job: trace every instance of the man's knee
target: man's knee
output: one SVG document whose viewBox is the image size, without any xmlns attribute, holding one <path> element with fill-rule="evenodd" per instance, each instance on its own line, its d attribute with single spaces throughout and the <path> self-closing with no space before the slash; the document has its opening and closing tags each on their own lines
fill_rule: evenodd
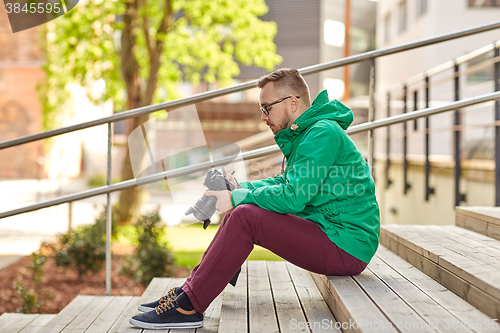
<svg viewBox="0 0 500 333">
<path fill-rule="evenodd" d="M 241 223 L 247 223 L 252 221 L 253 219 L 250 217 L 257 215 L 259 210 L 263 209 L 253 204 L 243 204 L 236 207 L 231 214 L 230 217 L 231 222 L 239 221 Z"/>
<path fill-rule="evenodd" d="M 252 204 L 243 204 L 236 207 L 231 214 L 231 216 L 235 215 L 236 216 L 246 216 L 262 208 Z"/>
</svg>

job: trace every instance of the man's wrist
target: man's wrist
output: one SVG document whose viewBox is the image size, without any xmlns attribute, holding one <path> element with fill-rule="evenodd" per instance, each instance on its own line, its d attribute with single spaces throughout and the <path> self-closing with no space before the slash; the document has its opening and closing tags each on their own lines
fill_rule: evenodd
<svg viewBox="0 0 500 333">
<path fill-rule="evenodd" d="M 242 204 L 256 204 L 251 193 L 252 191 L 253 190 L 241 188 L 243 189 L 234 190 L 232 191 L 231 200 L 232 205 L 236 208 L 238 206 Z"/>
</svg>

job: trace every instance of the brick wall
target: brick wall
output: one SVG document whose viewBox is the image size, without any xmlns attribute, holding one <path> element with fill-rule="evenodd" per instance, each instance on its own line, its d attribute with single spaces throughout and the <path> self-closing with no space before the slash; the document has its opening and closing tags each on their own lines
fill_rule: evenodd
<svg viewBox="0 0 500 333">
<path fill-rule="evenodd" d="M 42 110 L 36 87 L 45 74 L 40 67 L 43 62 L 43 53 L 39 45 L 39 28 L 34 28 L 13 34 L 10 27 L 7 15 L 4 10 L 0 10 L 0 141 L 10 140 L 18 137 L 37 133 L 41 131 L 42 117 Z M 6 149 L 0 151 L 0 179 L 32 179 L 45 177 L 43 163 L 43 142 L 39 141 Z"/>
</svg>

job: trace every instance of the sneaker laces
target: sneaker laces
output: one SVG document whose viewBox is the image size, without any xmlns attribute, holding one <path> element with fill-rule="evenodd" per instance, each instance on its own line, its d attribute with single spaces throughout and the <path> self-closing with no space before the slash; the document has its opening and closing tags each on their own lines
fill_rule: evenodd
<svg viewBox="0 0 500 333">
<path fill-rule="evenodd" d="M 160 298 L 159 303 L 161 304 L 165 302 L 169 299 L 177 296 L 175 292 L 175 290 L 178 288 L 176 287 L 175 287 L 171 289 L 165 295 Z"/>
<path fill-rule="evenodd" d="M 166 301 L 160 303 L 155 309 L 157 315 L 161 314 L 162 313 L 167 310 L 172 309 L 170 308 L 174 307 L 174 303 L 178 297 L 175 295 L 167 299 L 166 300 Z"/>
</svg>

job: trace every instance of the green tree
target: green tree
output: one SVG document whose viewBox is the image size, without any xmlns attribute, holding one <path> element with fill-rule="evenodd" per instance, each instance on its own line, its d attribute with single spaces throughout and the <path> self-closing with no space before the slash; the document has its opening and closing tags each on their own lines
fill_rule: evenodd
<svg viewBox="0 0 500 333">
<path fill-rule="evenodd" d="M 177 85 L 184 80 L 196 84 L 203 80 L 208 83 L 217 82 L 226 86 L 239 72 L 238 61 L 245 65 L 253 65 L 270 70 L 282 61 L 273 42 L 277 29 L 275 22 L 264 22 L 258 18 L 269 11 L 263 0 L 82 0 L 74 9 L 62 17 L 47 24 L 46 53 L 47 62 L 44 68 L 47 74 L 45 83 L 40 90 L 44 107 L 44 123 L 46 130 L 55 127 L 62 110 L 71 106 L 67 91 L 68 84 L 75 83 L 86 88 L 88 97 L 93 101 L 113 99 L 116 109 L 131 109 L 178 97 Z M 120 222 L 131 222 L 137 214 L 141 201 L 141 187 L 122 191 L 117 209 Z M 133 175 L 128 152 L 123 163 L 122 179 L 132 179 Z M 149 119 L 149 115 L 134 118 L 130 131 Z M 100 95 L 94 92 L 95 83 L 104 79 L 106 89 Z M 161 98 L 158 87 L 164 87 L 167 97 Z"/>
</svg>

